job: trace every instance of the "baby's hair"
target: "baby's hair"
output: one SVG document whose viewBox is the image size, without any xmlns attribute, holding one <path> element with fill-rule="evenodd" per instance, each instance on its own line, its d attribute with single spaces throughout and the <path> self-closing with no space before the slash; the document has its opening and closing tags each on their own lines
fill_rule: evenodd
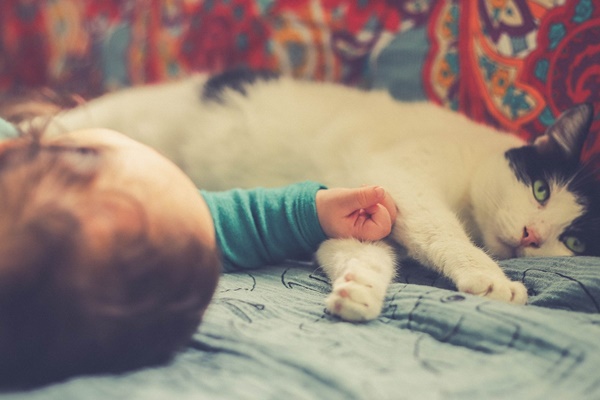
<svg viewBox="0 0 600 400">
<path fill-rule="evenodd" d="M 21 137 L 0 144 L 0 385 L 15 387 L 35 386 L 77 375 L 92 373 L 115 373 L 167 361 L 191 339 L 215 290 L 220 270 L 218 254 L 190 235 L 167 234 L 158 242 L 147 234 L 143 207 L 125 194 L 107 191 L 86 195 L 103 163 L 103 148 L 46 144 L 39 132 L 29 132 Z M 137 221 L 134 228 L 116 222 L 110 240 L 99 249 L 86 224 L 96 211 L 107 204 Z"/>
<path fill-rule="evenodd" d="M 62 93 L 54 89 L 46 88 L 40 88 L 32 89 L 19 87 L 4 93 L 0 94 L 0 115 L 5 119 L 17 124 L 24 122 L 30 121 L 38 117 L 50 117 L 60 112 L 83 104 L 86 100 L 81 96 L 70 93 Z M 37 134 L 43 132 L 39 129 L 32 132 Z M 31 133 L 29 129 L 26 133 Z"/>
</svg>

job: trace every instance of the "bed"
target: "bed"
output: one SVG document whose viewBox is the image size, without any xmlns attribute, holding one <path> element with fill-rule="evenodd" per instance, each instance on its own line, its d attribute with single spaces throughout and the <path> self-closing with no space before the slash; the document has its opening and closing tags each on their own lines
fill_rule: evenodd
<svg viewBox="0 0 600 400">
<path fill-rule="evenodd" d="M 89 97 L 122 87 L 180 78 L 196 71 L 217 71 L 240 65 L 273 70 L 303 79 L 334 81 L 347 85 L 386 90 L 401 100 L 428 99 L 465 114 L 474 119 L 534 139 L 563 110 L 576 103 L 591 102 L 600 110 L 600 7 L 590 0 L 557 1 L 412 0 L 400 1 L 277 0 L 145 1 L 57 0 L 45 3 L 16 0 L 0 3 L 0 90 L 5 93 L 44 86 Z M 331 285 L 314 263 L 293 261 L 244 273 L 224 274 L 206 318 L 190 342 L 169 364 L 120 375 L 80 377 L 30 391 L 0 393 L 0 399 L 345 399 L 600 399 L 600 258 L 508 259 L 501 264 L 509 276 L 526 284 L 530 298 L 527 306 L 513 306 L 457 292 L 447 280 L 416 264 L 405 265 L 387 293 L 382 315 L 373 322 L 358 324 L 343 322 L 325 312 L 323 301 Z M 600 119 L 595 118 L 582 158 L 600 166 Z"/>
<path fill-rule="evenodd" d="M 83 377 L 29 392 L 8 394 L 0 397 L 14 399 L 122 399 L 367 399 L 600 399 L 600 341 L 600 259 L 582 258 L 510 260 L 502 263 L 509 276 L 524 281 L 531 295 L 528 306 L 514 306 L 456 292 L 447 281 L 417 265 L 408 265 L 389 289 L 381 316 L 376 321 L 360 324 L 343 322 L 324 312 L 323 299 L 331 286 L 315 264 L 307 262 L 291 262 L 246 273 L 230 273 L 222 277 L 216 296 L 203 323 L 189 345 L 168 365 L 117 376 Z"/>
</svg>

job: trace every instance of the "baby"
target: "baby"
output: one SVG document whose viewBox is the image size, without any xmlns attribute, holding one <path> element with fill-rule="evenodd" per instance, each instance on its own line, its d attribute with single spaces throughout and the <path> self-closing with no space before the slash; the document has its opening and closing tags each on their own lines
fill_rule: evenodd
<svg viewBox="0 0 600 400">
<path fill-rule="evenodd" d="M 167 361 L 186 343 L 197 328 L 215 290 L 221 271 L 269 265 L 290 258 L 308 257 L 327 237 L 354 237 L 360 240 L 377 240 L 389 235 L 397 210 L 386 192 L 377 186 L 352 189 L 327 189 L 315 183 L 307 182 L 276 189 L 237 190 L 221 193 L 200 192 L 180 169 L 153 150 L 116 132 L 100 129 L 94 129 L 48 137 L 33 134 L 20 136 L 0 142 L 0 369 L 0 385 L 33 386 L 87 373 L 115 373 Z M 11 133 L 11 126 L 1 120 L 0 131 Z"/>
</svg>

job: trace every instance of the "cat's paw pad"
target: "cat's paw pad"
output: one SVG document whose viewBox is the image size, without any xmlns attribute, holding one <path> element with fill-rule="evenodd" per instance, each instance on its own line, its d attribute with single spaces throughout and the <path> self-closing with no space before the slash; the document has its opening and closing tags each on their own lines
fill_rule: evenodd
<svg viewBox="0 0 600 400">
<path fill-rule="evenodd" d="M 528 296 L 526 287 L 520 282 L 512 281 L 503 276 L 494 274 L 490 275 L 484 274 L 473 274 L 457 283 L 457 287 L 459 291 L 510 303 L 517 304 L 526 304 Z"/>
<path fill-rule="evenodd" d="M 332 292 L 325 301 L 327 310 L 332 314 L 337 316 L 347 321 L 368 321 L 376 318 L 380 313 L 382 308 L 385 291 L 378 282 L 377 275 L 374 271 L 358 268 L 349 268 L 346 272 L 333 283 L 333 288 Z"/>
</svg>

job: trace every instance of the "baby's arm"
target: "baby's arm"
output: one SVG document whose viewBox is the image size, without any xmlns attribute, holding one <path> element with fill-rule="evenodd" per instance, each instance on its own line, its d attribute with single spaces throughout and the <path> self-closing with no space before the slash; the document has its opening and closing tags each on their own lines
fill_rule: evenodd
<svg viewBox="0 0 600 400">
<path fill-rule="evenodd" d="M 202 192 L 213 218 L 218 246 L 222 254 L 224 271 L 254 268 L 278 263 L 288 259 L 299 259 L 309 257 L 327 237 L 322 228 L 317 216 L 316 193 L 325 187 L 315 182 L 303 182 L 279 188 L 259 188 L 247 190 L 235 189 L 224 192 Z"/>
<path fill-rule="evenodd" d="M 327 189 L 315 182 L 304 182 L 279 188 L 243 190 L 237 189 L 225 192 L 202 192 L 211 212 L 213 218 L 218 245 L 223 256 L 224 270 L 245 269 L 274 264 L 287 259 L 297 259 L 309 256 L 317 249 L 319 244 L 328 238 L 354 237 L 363 240 L 374 240 L 383 238 L 389 234 L 396 209 L 389 197 L 382 189 L 375 187 L 367 187 L 355 189 Z"/>
</svg>

